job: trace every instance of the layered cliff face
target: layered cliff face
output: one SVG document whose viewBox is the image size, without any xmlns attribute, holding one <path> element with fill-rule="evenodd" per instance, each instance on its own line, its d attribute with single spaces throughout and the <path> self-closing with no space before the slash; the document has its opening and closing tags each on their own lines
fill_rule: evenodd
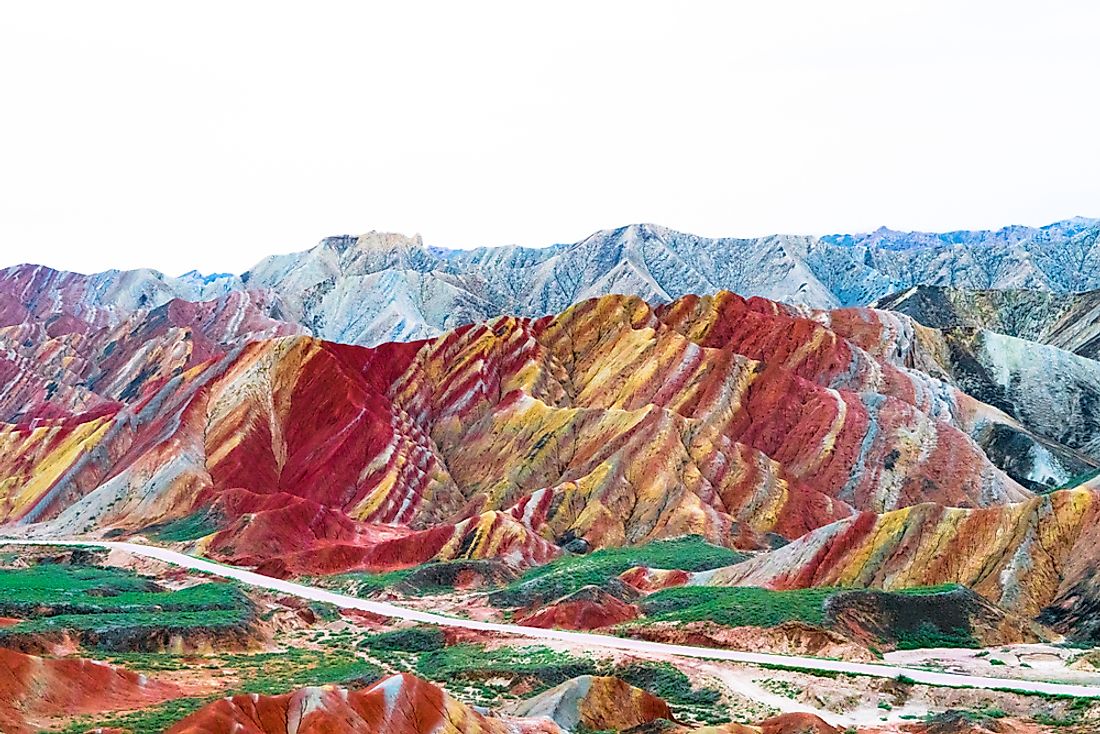
<svg viewBox="0 0 1100 734">
<path fill-rule="evenodd" d="M 899 232 L 883 229 L 864 234 L 818 237 L 782 235 L 746 239 L 701 237 L 645 223 L 595 233 L 580 242 L 537 249 L 510 246 L 463 251 L 424 246 L 420 238 L 373 232 L 359 237 L 335 236 L 304 252 L 268 257 L 244 274 L 204 276 L 194 272 L 175 278 L 151 270 L 109 271 L 89 276 L 27 265 L 0 271 L 0 324 L 22 323 L 30 318 L 76 320 L 99 326 L 113 325 L 135 311 L 152 309 L 173 300 L 206 301 L 249 289 L 269 294 L 260 305 L 263 312 L 327 340 L 368 345 L 432 337 L 463 325 L 503 315 L 535 317 L 559 312 L 578 301 L 610 294 L 634 295 L 655 303 L 724 289 L 817 308 L 863 305 L 919 284 L 964 289 L 1026 289 L 1059 294 L 1100 287 L 1099 221 L 1077 218 L 1040 228 L 1010 227 L 995 231 L 941 233 Z M 1094 327 L 1081 331 L 1063 310 L 1048 343 L 1076 350 L 1093 348 Z"/>
<path fill-rule="evenodd" d="M 747 585 L 783 589 L 819 586 L 864 587 L 891 590 L 950 583 L 968 586 L 1003 608 L 1031 618 L 1042 615 L 1062 631 L 1092 636 L 1092 625 L 1081 625 L 1082 610 L 1096 609 L 1097 539 L 1100 535 L 1100 499 L 1095 490 L 1085 488 L 1057 492 L 1012 505 L 975 509 L 950 508 L 933 504 L 918 505 L 882 514 L 864 513 L 811 532 L 790 545 L 738 565 L 696 575 L 693 582 L 720 585 Z"/>
<path fill-rule="evenodd" d="M 880 298 L 871 305 L 877 308 L 887 309 L 908 315 L 922 324 L 939 329 L 982 329 L 1052 346 L 1090 358 L 1100 356 L 1100 291 L 1093 290 L 1079 293 L 1063 293 L 1041 290 L 971 290 L 950 287 L 921 285 Z"/>
<path fill-rule="evenodd" d="M 330 568 L 406 565 L 436 558 L 503 556 L 518 563 L 538 562 L 575 539 L 586 547 L 627 544 L 694 532 L 727 546 L 772 532 L 789 539 L 862 510 L 879 512 L 927 501 L 975 508 L 1026 499 L 1030 493 L 992 464 L 971 436 L 991 425 L 1015 425 L 1010 418 L 891 356 L 899 351 L 891 316 L 868 311 L 864 318 L 877 323 L 878 342 L 861 332 L 866 349 L 817 318 L 773 302 L 725 293 L 705 298 L 690 297 L 656 309 L 637 298 L 605 296 L 540 320 L 501 318 L 426 342 L 362 348 L 297 337 L 247 342 L 218 354 L 216 346 L 181 352 L 174 362 L 142 358 L 180 340 L 178 327 L 159 333 L 143 321 L 132 337 L 108 343 L 138 345 L 126 371 L 107 360 L 96 368 L 112 379 L 97 383 L 69 374 L 71 389 L 109 385 L 96 412 L 6 426 L 0 436 L 5 446 L 4 520 L 21 523 L 49 520 L 53 532 L 75 533 L 112 528 L 136 531 L 200 513 L 211 520 L 208 550 L 243 562 L 275 557 L 291 571 L 306 562 Z"/>
</svg>

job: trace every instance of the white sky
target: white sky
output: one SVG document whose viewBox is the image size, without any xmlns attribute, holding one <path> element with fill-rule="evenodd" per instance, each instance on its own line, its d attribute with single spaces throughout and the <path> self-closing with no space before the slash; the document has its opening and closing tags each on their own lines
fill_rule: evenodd
<svg viewBox="0 0 1100 734">
<path fill-rule="evenodd" d="M 84 2 L 9 2 L 0 8 L 0 266 L 29 261 L 83 271 L 146 265 L 170 272 L 244 270 L 266 254 L 307 248 L 324 235 L 382 230 L 421 233 L 429 244 L 457 247 L 575 241 L 597 229 L 645 220 L 708 236 L 865 231 L 880 226 L 937 230 L 1045 223 L 1078 214 L 1100 216 L 1100 2 L 615 2 L 495 3 L 212 3 Z"/>
</svg>

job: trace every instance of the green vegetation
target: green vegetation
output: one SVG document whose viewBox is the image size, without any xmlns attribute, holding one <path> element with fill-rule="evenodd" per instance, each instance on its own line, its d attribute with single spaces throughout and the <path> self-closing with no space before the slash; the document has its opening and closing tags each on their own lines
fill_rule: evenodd
<svg viewBox="0 0 1100 734">
<path fill-rule="evenodd" d="M 162 612 L 148 612 L 59 615 L 28 620 L 0 630 L 0 641 L 24 635 L 61 631 L 71 631 L 81 633 L 93 633 L 96 639 L 92 644 L 99 644 L 99 638 L 118 635 L 131 639 L 147 631 L 162 631 L 169 634 L 176 634 L 195 629 L 211 629 L 242 626 L 249 620 L 249 612 L 242 609 L 229 609 L 166 614 Z M 111 646 L 108 641 L 105 646 Z"/>
<path fill-rule="evenodd" d="M 331 683 L 358 686 L 369 684 L 383 675 L 378 666 L 345 648 L 335 646 L 321 650 L 294 648 L 281 652 L 253 654 L 236 654 L 205 657 L 150 653 L 128 653 L 111 656 L 109 662 L 134 670 L 152 672 L 196 667 L 204 660 L 210 661 L 206 667 L 217 667 L 234 672 L 240 683 L 224 693 L 203 698 L 183 698 L 135 712 L 97 717 L 95 721 L 84 718 L 75 721 L 59 734 L 79 734 L 93 727 L 115 727 L 127 729 L 136 734 L 160 734 L 171 725 L 221 696 L 244 693 L 281 694 L 300 687 L 322 685 Z"/>
<path fill-rule="evenodd" d="M 201 611 L 232 608 L 243 604 L 243 595 L 234 585 L 218 582 L 202 584 L 174 591 L 123 590 L 119 588 L 150 588 L 147 581 L 137 576 L 107 578 L 98 583 L 75 588 L 63 586 L 68 580 L 64 574 L 51 574 L 53 586 L 28 586 L 24 571 L 0 571 L 0 588 L 5 588 L 5 594 L 0 597 L 0 614 L 17 617 L 31 614 L 42 615 L 86 615 L 108 613 L 126 613 L 151 609 L 168 612 Z M 77 577 L 84 576 L 78 571 L 72 574 Z"/>
<path fill-rule="evenodd" d="M 90 566 L 76 566 L 48 563 L 43 563 L 29 568 L 15 569 L 0 569 L 0 587 L 5 589 L 3 603 L 12 591 L 34 591 L 49 592 L 52 599 L 57 593 L 69 590 L 74 592 L 94 590 L 103 593 L 119 593 L 127 591 L 149 591 L 153 586 L 149 580 L 125 570 Z M 49 601 L 44 596 L 43 601 Z"/>
<path fill-rule="evenodd" d="M 769 678 L 763 679 L 754 679 L 753 682 L 759 685 L 766 690 L 774 694 L 783 696 L 792 699 L 798 699 L 801 689 L 798 685 L 790 681 Z"/>
<path fill-rule="evenodd" d="M 222 519 L 214 514 L 207 510 L 201 510 L 192 514 L 171 522 L 152 528 L 147 528 L 145 532 L 151 539 L 163 542 L 184 542 L 198 539 L 219 531 L 222 526 Z"/>
<path fill-rule="evenodd" d="M 694 535 L 667 540 L 654 541 L 638 547 L 606 548 L 584 555 L 566 555 L 548 564 L 530 569 L 522 577 L 491 596 L 492 602 L 499 606 L 522 606 L 539 599 L 552 600 L 572 593 L 588 585 L 604 585 L 623 572 L 635 566 L 692 571 L 701 571 L 735 564 L 746 559 L 746 555 L 726 548 L 709 544 L 699 536 Z"/>
<path fill-rule="evenodd" d="M 520 683 L 526 683 L 535 694 L 581 675 L 599 675 L 614 676 L 662 698 L 681 716 L 701 723 L 721 723 L 729 720 L 719 691 L 711 688 L 694 688 L 686 675 L 669 663 L 659 662 L 636 662 L 614 665 L 572 655 L 540 646 L 506 647 L 489 650 L 479 645 L 462 644 L 425 652 L 419 655 L 413 672 L 426 679 L 446 684 L 453 689 L 457 685 L 466 684 L 478 692 L 484 701 L 495 701 L 511 695 L 510 690 Z"/>
<path fill-rule="evenodd" d="M 824 625 L 824 601 L 839 590 L 829 587 L 784 591 L 776 591 L 754 587 L 712 587 L 691 586 L 661 590 L 642 600 L 642 608 L 647 617 L 646 622 L 673 621 L 687 622 L 698 621 L 710 621 L 727 626 L 747 626 L 770 627 L 790 621 L 798 621 L 815 625 Z"/>
<path fill-rule="evenodd" d="M 914 629 L 898 628 L 894 630 L 897 638 L 897 648 L 902 650 L 909 649 L 936 648 L 977 648 L 980 644 L 970 631 L 964 628 L 959 628 L 944 630 L 929 621 L 923 621 Z M 990 661 L 995 665 L 999 662 Z"/>
<path fill-rule="evenodd" d="M 372 662 L 358 656 L 353 651 L 340 647 L 330 647 L 322 650 L 294 648 L 279 652 L 222 656 L 222 667 L 236 670 L 242 682 L 237 692 L 273 695 L 283 693 L 306 686 L 316 686 L 328 684 L 359 686 L 367 685 L 382 677 L 382 670 Z"/>
<path fill-rule="evenodd" d="M 115 727 L 129 731 L 135 734 L 160 734 L 179 720 L 193 713 L 217 697 L 204 698 L 179 698 L 153 707 L 115 716 L 99 717 L 94 721 L 85 718 L 77 719 L 57 734 L 82 734 L 92 727 Z"/>
<path fill-rule="evenodd" d="M 636 625 L 665 621 L 687 622 L 709 621 L 726 626 L 772 627 L 786 622 L 795 621 L 818 626 L 827 625 L 825 608 L 827 600 L 837 594 L 852 590 L 827 587 L 779 591 L 755 587 L 712 587 L 688 586 L 662 590 L 649 595 L 640 604 L 647 619 L 632 623 Z M 896 636 L 898 649 L 941 647 L 971 648 L 979 646 L 970 630 L 964 628 L 942 629 L 930 620 L 922 620 L 911 628 L 899 622 L 891 627 Z M 899 590 L 888 594 L 902 596 L 927 596 L 949 593 L 960 588 L 955 584 Z"/>
<path fill-rule="evenodd" d="M 12 626 L 0 629 L 0 641 L 41 633 L 72 631 L 87 635 L 91 643 L 106 646 L 131 645 L 149 632 L 174 634 L 196 629 L 238 628 L 248 624 L 254 609 L 245 595 L 235 585 L 224 583 L 206 583 L 175 591 L 164 591 L 148 579 L 122 569 L 52 564 L 42 564 L 27 569 L 0 569 L 0 587 L 6 590 L 0 600 L 0 615 L 27 618 Z"/>
<path fill-rule="evenodd" d="M 832 679 L 836 679 L 842 675 L 849 675 L 847 674 L 821 668 L 805 667 L 772 663 L 759 663 L 755 666 L 764 669 L 782 671 L 794 672 Z M 897 678 L 898 682 L 913 682 L 904 675 Z"/>
<path fill-rule="evenodd" d="M 416 568 L 412 568 L 382 573 L 355 572 L 318 578 L 305 578 L 303 583 L 321 586 L 365 598 L 394 587 L 406 578 Z"/>
<path fill-rule="evenodd" d="M 508 684 L 496 688 L 497 693 L 503 693 L 513 686 L 512 681 L 525 680 L 537 691 L 552 687 L 577 676 L 598 673 L 596 663 L 589 659 L 576 657 L 541 646 L 505 647 L 489 650 L 480 645 L 460 644 L 422 653 L 418 659 L 415 672 L 423 678 L 439 682 L 467 681 L 508 680 Z"/>
<path fill-rule="evenodd" d="M 420 626 L 371 635 L 361 642 L 360 647 L 373 650 L 386 651 L 427 652 L 445 648 L 446 640 L 441 628 L 430 626 Z"/>
<path fill-rule="evenodd" d="M 667 662 L 634 662 L 615 667 L 609 674 L 617 677 L 638 688 L 644 689 L 662 698 L 671 705 L 713 706 L 721 699 L 719 690 L 708 688 L 694 689 L 690 680 L 683 672 Z"/>
</svg>

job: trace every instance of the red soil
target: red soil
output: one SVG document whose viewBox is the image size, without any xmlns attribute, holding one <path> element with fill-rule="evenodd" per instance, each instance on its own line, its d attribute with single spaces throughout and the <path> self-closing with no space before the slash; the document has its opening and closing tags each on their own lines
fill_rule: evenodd
<svg viewBox="0 0 1100 734">
<path fill-rule="evenodd" d="M 182 691 L 175 685 L 147 679 L 143 676 L 117 668 L 83 659 L 51 659 L 28 655 L 0 647 L 0 730 L 8 734 L 28 734 L 38 731 L 42 722 L 51 718 L 139 708 L 180 696 Z"/>
</svg>

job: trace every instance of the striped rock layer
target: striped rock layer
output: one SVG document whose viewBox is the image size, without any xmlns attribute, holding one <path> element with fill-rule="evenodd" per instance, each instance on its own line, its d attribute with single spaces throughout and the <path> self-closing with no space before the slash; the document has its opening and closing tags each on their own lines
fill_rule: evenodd
<svg viewBox="0 0 1100 734">
<path fill-rule="evenodd" d="M 290 693 L 272 696 L 245 694 L 224 698 L 203 708 L 167 729 L 168 734 L 294 734 L 298 732 L 325 732 L 331 734 L 356 734 L 370 732 L 384 732 L 396 734 L 558 734 L 562 729 L 547 719 L 536 720 L 507 719 L 484 715 L 451 697 L 440 688 L 409 674 L 398 674 L 385 678 L 368 688 L 353 690 L 332 686 L 303 688 Z"/>
<path fill-rule="evenodd" d="M 968 586 L 1003 608 L 1031 617 L 1039 616 L 1063 630 L 1079 626 L 1081 611 L 1098 608 L 1097 549 L 1100 538 L 1100 493 L 1085 487 L 1073 490 L 1064 490 L 1006 506 L 967 509 L 921 504 L 882 514 L 863 513 L 816 530 L 785 547 L 734 566 L 694 575 L 691 583 L 762 586 L 779 590 L 820 586 L 867 587 L 889 590 L 952 583 Z"/>
<path fill-rule="evenodd" d="M 86 715 L 121 709 L 129 709 L 152 705 L 179 696 L 182 691 L 173 684 L 150 680 L 142 675 L 82 658 L 43 658 L 0 647 L 0 730 L 8 734 L 31 734 L 40 730 L 56 717 Z"/>
<path fill-rule="evenodd" d="M 171 303 L 124 327 L 64 336 L 88 340 L 51 362 L 43 355 L 61 349 L 56 338 L 30 334 L 22 341 L 29 365 L 12 383 L 17 388 L 53 380 L 35 418 L 15 413 L 0 433 L 0 521 L 23 524 L 49 520 L 51 532 L 137 531 L 196 515 L 208 521 L 202 549 L 224 558 L 271 565 L 270 572 L 396 567 L 435 559 L 501 557 L 517 564 L 545 561 L 565 542 L 581 538 L 590 546 L 627 544 L 695 532 L 721 544 L 754 547 L 769 532 L 789 539 L 859 512 L 883 512 L 924 502 L 978 508 L 1024 500 L 1032 494 L 992 464 L 974 438 L 992 425 L 1014 426 L 1013 419 L 920 370 L 928 334 L 904 317 L 862 309 L 817 314 L 724 292 L 711 297 L 689 297 L 655 308 L 634 297 L 610 296 L 581 303 L 556 316 L 537 319 L 500 318 L 421 342 L 355 348 L 302 336 L 259 338 L 266 327 L 244 305 Z M 102 347 L 100 359 L 86 358 L 89 343 Z"/>
</svg>

